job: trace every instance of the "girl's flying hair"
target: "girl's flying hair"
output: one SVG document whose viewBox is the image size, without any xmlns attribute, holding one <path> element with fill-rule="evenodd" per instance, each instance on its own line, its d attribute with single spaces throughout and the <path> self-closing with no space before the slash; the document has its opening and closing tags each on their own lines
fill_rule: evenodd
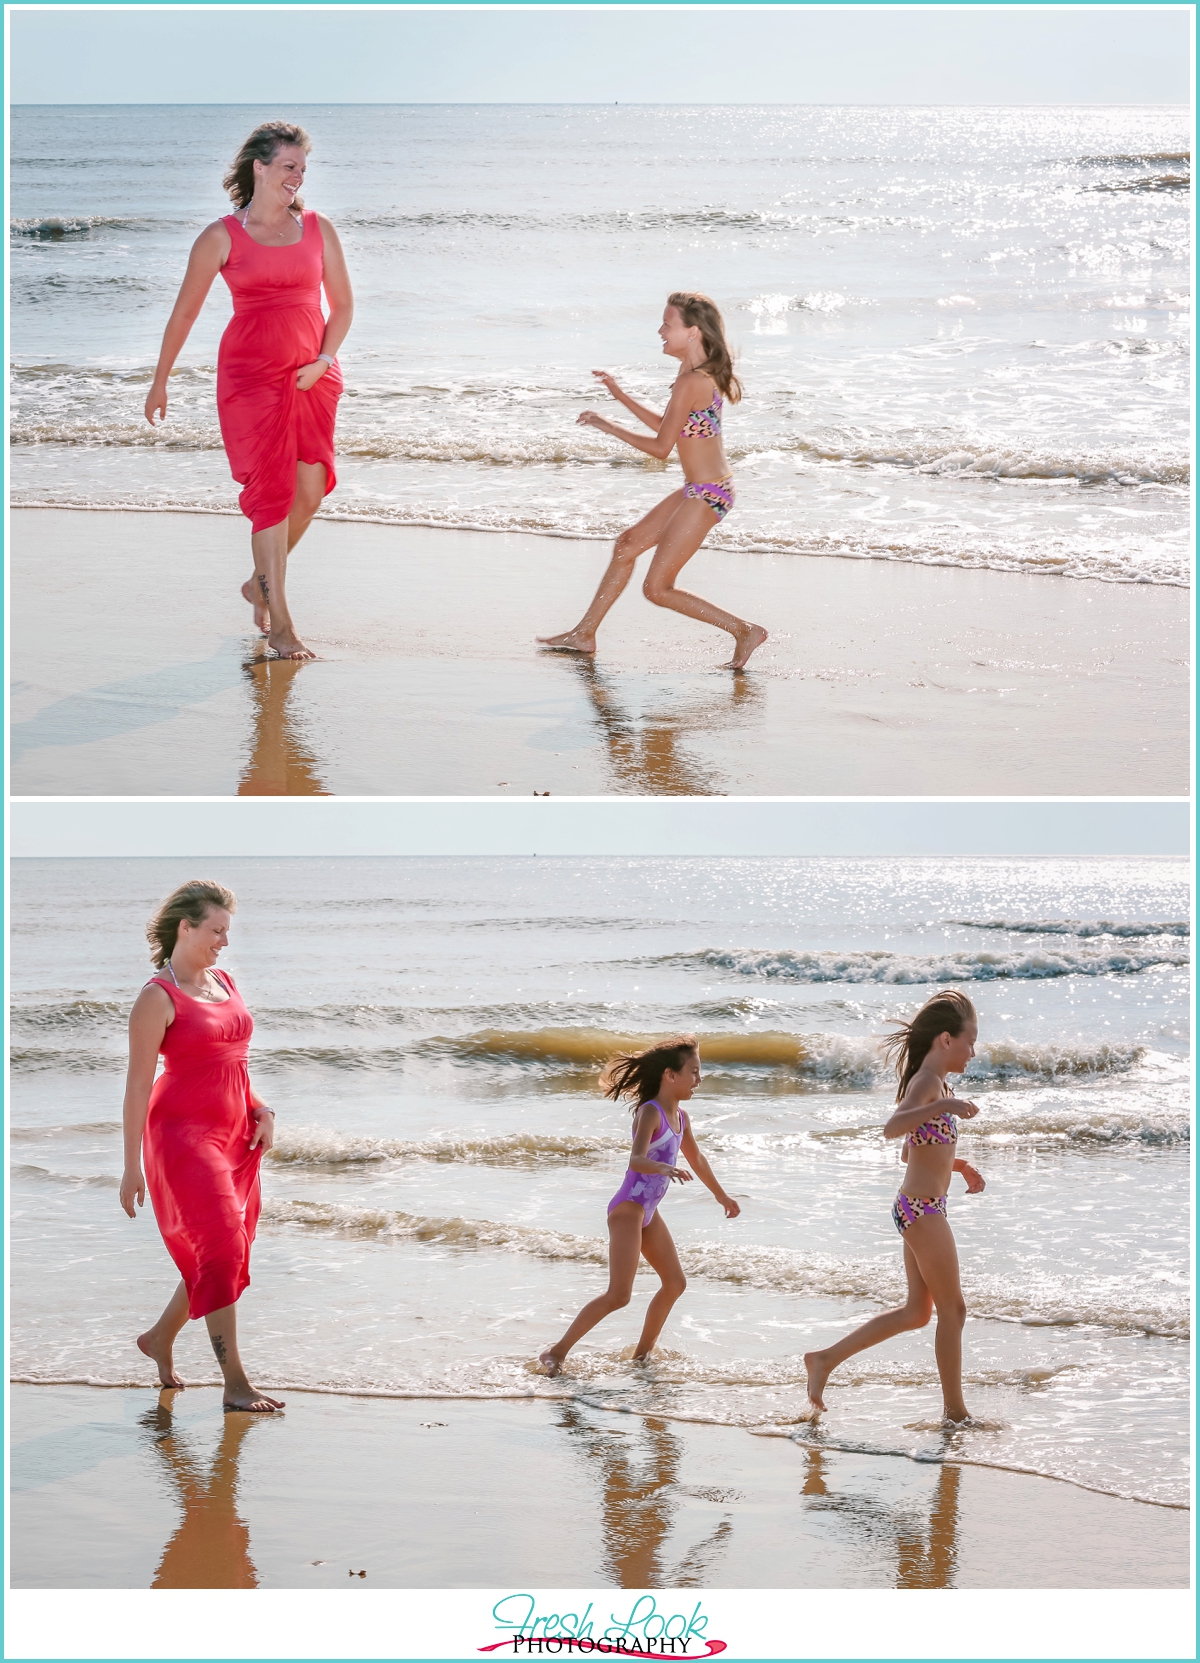
<svg viewBox="0 0 1200 1663">
<path fill-rule="evenodd" d="M 688 1057 L 699 1052 L 695 1036 L 679 1036 L 655 1045 L 641 1053 L 620 1054 L 607 1064 L 601 1076 L 601 1085 L 606 1097 L 616 1100 L 626 1097 L 633 1100 L 634 1110 L 657 1097 L 665 1071 L 680 1071 Z"/>
<path fill-rule="evenodd" d="M 943 1032 L 957 1038 L 967 1021 L 976 1020 L 976 1012 L 970 999 L 959 990 L 950 989 L 940 991 L 927 1000 L 910 1022 L 899 1025 L 897 1031 L 886 1038 L 882 1047 L 886 1056 L 894 1063 L 899 1081 L 896 1097 L 897 1103 L 901 1100 L 908 1085 L 925 1059 L 935 1039 Z"/>
</svg>

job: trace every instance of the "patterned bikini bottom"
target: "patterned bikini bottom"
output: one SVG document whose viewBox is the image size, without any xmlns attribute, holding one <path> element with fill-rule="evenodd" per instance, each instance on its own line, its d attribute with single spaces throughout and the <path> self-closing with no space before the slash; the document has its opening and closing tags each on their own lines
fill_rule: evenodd
<svg viewBox="0 0 1200 1663">
<path fill-rule="evenodd" d="M 732 483 L 732 476 L 728 476 L 724 479 L 716 482 L 689 482 L 685 484 L 684 491 L 685 498 L 701 500 L 716 514 L 719 523 L 734 505 L 735 493 Z"/>
<path fill-rule="evenodd" d="M 913 1198 L 901 1192 L 896 1197 L 892 1211 L 893 1222 L 902 1236 L 908 1227 L 918 1218 L 924 1216 L 940 1215 L 946 1218 L 948 1197 L 944 1195 L 936 1198 Z"/>
</svg>

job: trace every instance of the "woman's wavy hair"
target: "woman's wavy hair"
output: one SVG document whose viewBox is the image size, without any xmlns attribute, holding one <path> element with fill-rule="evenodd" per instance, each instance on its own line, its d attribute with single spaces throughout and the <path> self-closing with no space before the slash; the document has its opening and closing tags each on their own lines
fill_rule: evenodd
<svg viewBox="0 0 1200 1663">
<path fill-rule="evenodd" d="M 223 180 L 223 187 L 237 209 L 248 208 L 253 197 L 255 180 L 253 164 L 256 160 L 268 165 L 273 160 L 278 150 L 285 145 L 300 146 L 307 153 L 311 151 L 311 138 L 301 126 L 283 121 L 271 121 L 258 126 L 244 142 Z M 293 207 L 302 211 L 304 203 L 298 194 L 293 200 Z"/>
<path fill-rule="evenodd" d="M 607 1064 L 601 1076 L 601 1085 L 605 1096 L 614 1100 L 624 1097 L 633 1100 L 633 1112 L 657 1096 L 665 1071 L 680 1071 L 688 1057 L 698 1053 L 698 1042 L 694 1036 L 679 1036 L 652 1046 L 642 1053 L 619 1054 Z"/>
<path fill-rule="evenodd" d="M 910 1022 L 899 1024 L 897 1030 L 883 1041 L 882 1050 L 896 1068 L 898 1077 L 897 1102 L 901 1101 L 908 1085 L 925 1059 L 935 1039 L 943 1032 L 957 1038 L 968 1021 L 977 1020 L 976 1011 L 970 999 L 959 990 L 949 989 L 940 991 L 927 1000 Z"/>
<path fill-rule="evenodd" d="M 185 917 L 194 927 L 199 926 L 212 908 L 218 907 L 232 913 L 236 910 L 236 898 L 230 890 L 212 881 L 194 880 L 181 886 L 166 899 L 146 926 L 146 935 L 150 944 L 152 963 L 160 970 L 168 963 L 176 945 L 180 924 Z"/>
<path fill-rule="evenodd" d="M 732 355 L 726 343 L 722 317 L 715 303 L 705 294 L 682 291 L 670 294 L 667 304 L 678 310 L 686 326 L 700 329 L 706 355 L 705 361 L 698 367 L 712 378 L 721 394 L 732 404 L 738 403 L 742 396 L 742 386 L 734 372 Z"/>
</svg>

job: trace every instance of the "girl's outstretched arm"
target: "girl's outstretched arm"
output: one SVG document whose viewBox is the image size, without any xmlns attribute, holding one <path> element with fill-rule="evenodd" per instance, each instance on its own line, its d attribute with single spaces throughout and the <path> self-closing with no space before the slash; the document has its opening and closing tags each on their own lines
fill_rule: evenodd
<svg viewBox="0 0 1200 1663">
<path fill-rule="evenodd" d="M 694 376 L 701 384 L 709 379 L 694 373 L 676 379 L 665 413 L 657 423 L 657 435 L 650 440 L 624 428 L 593 411 L 584 411 L 577 419 L 577 424 L 593 426 L 627 443 L 644 454 L 663 460 L 667 459 L 674 447 L 692 406 Z"/>
<path fill-rule="evenodd" d="M 740 1215 L 740 1204 L 726 1193 L 715 1177 L 704 1155 L 700 1152 L 693 1133 L 689 1116 L 686 1122 L 681 1143 L 681 1151 L 700 1180 L 723 1207 L 727 1217 L 734 1218 Z"/>
<path fill-rule="evenodd" d="M 662 425 L 662 412 L 656 411 L 634 399 L 621 388 L 610 373 L 596 370 L 592 372 L 614 398 L 628 409 L 645 425 L 657 433 Z"/>
<path fill-rule="evenodd" d="M 945 1096 L 933 1096 L 915 1106 L 908 1106 L 907 1101 L 895 1110 L 883 1128 L 883 1136 L 890 1139 L 904 1136 L 936 1113 L 950 1113 L 961 1119 L 972 1119 L 979 1111 L 976 1105 L 968 1101 Z"/>
</svg>

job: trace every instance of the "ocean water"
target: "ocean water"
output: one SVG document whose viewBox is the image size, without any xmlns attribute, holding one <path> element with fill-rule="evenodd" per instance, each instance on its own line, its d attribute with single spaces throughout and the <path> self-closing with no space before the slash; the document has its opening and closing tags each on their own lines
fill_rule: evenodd
<svg viewBox="0 0 1200 1663">
<path fill-rule="evenodd" d="M 227 861 L 216 874 L 241 897 L 227 960 L 256 1018 L 251 1071 L 278 1114 L 278 1146 L 263 1167 L 264 1211 L 242 1318 L 245 1352 L 259 1383 L 327 1392 L 576 1398 L 606 1409 L 723 1424 L 827 1447 L 1012 1468 L 1155 1503 L 1186 1506 L 1189 1493 L 1189 897 L 1185 863 L 1167 860 L 532 859 Z M 158 1313 L 176 1279 L 148 1210 L 132 1222 L 118 1208 L 124 1019 L 147 970 L 140 930 L 156 901 L 194 870 L 176 861 L 23 861 L 15 864 L 12 897 L 12 1375 L 34 1381 L 149 1382 L 131 1338 Z M 965 1334 L 966 1398 L 980 1426 L 943 1432 L 931 1327 L 861 1355 L 834 1375 L 822 1421 L 807 1422 L 801 1354 L 899 1298 L 902 1252 L 889 1215 L 901 1168 L 879 1131 L 893 1097 L 876 1038 L 941 983 L 966 987 L 980 1010 L 979 1054 L 960 1087 L 982 1111 L 962 1127 L 961 1152 L 985 1173 L 987 1192 L 969 1201 L 955 1178 L 950 1205 L 970 1315 Z M 630 1114 L 598 1093 L 597 1064 L 631 1040 L 682 1030 L 699 1033 L 705 1079 L 690 1108 L 703 1149 L 744 1211 L 728 1222 L 700 1183 L 676 1188 L 663 1205 L 690 1281 L 649 1366 L 628 1360 L 654 1277 L 640 1274 L 631 1308 L 592 1331 L 554 1382 L 537 1372 L 536 1355 L 605 1282 L 605 1207 L 625 1168 Z M 201 1324 L 182 1336 L 178 1361 L 193 1381 L 215 1377 Z"/>
<path fill-rule="evenodd" d="M 1184 584 L 1188 575 L 1190 142 L 1187 110 L 1174 107 L 969 108 L 437 106 L 327 106 L 294 110 L 315 138 L 306 201 L 330 214 L 344 240 L 359 305 L 343 354 L 339 490 L 324 512 L 393 522 L 608 539 L 679 483 L 678 463 L 659 464 L 574 421 L 581 408 L 602 406 L 589 371 L 608 367 L 641 399 L 664 401 L 674 368 L 655 336 L 666 294 L 679 287 L 708 290 L 723 308 L 747 393 L 726 423 L 739 507 L 710 539 L 729 548 L 919 561 L 1124 581 Z M 11 156 L 12 485 L 17 503 L 234 510 L 215 412 L 216 346 L 231 305 L 219 279 L 171 380 L 169 425 L 153 433 L 140 415 L 164 327 L 193 237 L 226 207 L 219 178 L 261 109 L 99 106 L 14 108 Z"/>
</svg>

